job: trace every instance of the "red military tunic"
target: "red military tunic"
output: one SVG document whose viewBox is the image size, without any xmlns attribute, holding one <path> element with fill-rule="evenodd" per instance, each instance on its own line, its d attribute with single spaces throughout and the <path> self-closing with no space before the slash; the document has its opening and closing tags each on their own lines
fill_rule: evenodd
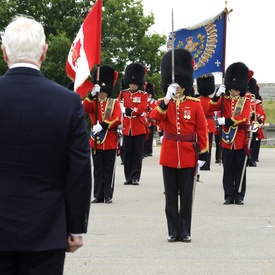
<svg viewBox="0 0 275 275">
<path fill-rule="evenodd" d="M 155 99 L 151 98 L 148 102 L 148 110 L 147 114 L 148 126 L 156 126 L 156 122 L 155 120 L 151 118 L 150 114 L 153 109 L 158 106 L 159 102 Z"/>
<path fill-rule="evenodd" d="M 127 109 L 130 108 L 131 110 L 131 116 L 124 115 L 123 120 L 123 135 L 129 136 L 130 135 L 135 136 L 148 133 L 147 132 L 146 115 L 147 108 L 148 94 L 144 91 L 139 90 L 133 93 L 128 89 L 126 90 L 122 90 L 118 97 L 118 101 L 123 102 L 123 106 Z"/>
<path fill-rule="evenodd" d="M 264 110 L 262 105 L 262 101 L 254 98 L 251 98 L 251 115 L 252 113 L 251 120 L 251 125 L 254 120 L 256 115 L 256 120 L 259 124 L 259 127 L 257 131 L 257 139 L 262 139 L 264 138 L 264 134 L 262 129 L 261 127 L 264 123 L 266 118 L 266 114 Z"/>
<path fill-rule="evenodd" d="M 108 107 L 109 97 L 103 101 L 99 99 L 98 104 L 98 120 L 101 125 L 103 125 L 103 130 L 101 131 L 106 131 L 106 135 L 103 143 L 95 145 L 98 150 L 105 150 L 116 149 L 118 140 L 117 131 L 117 127 L 121 122 L 121 116 L 122 116 L 120 104 L 116 99 L 112 99 L 113 103 L 110 110 L 110 115 L 108 118 L 104 119 Z M 91 124 L 94 125 L 96 124 L 96 99 L 91 100 L 87 98 L 83 101 L 83 105 L 86 113 L 90 115 Z M 91 148 L 95 148 L 94 143 L 94 139 L 90 137 L 90 144 Z"/>
<path fill-rule="evenodd" d="M 200 99 L 201 104 L 203 108 L 207 122 L 208 131 L 211 133 L 215 133 L 216 132 L 216 128 L 214 120 L 214 111 L 209 111 L 208 109 L 209 101 L 212 99 L 208 96 L 199 96 L 198 99 Z"/>
<path fill-rule="evenodd" d="M 233 149 L 235 150 L 244 149 L 247 139 L 247 126 L 249 125 L 250 115 L 250 96 L 245 96 L 244 101 L 239 112 L 234 116 L 234 111 L 237 106 L 239 106 L 238 103 L 242 97 L 238 96 L 234 97 L 230 96 L 224 96 L 223 105 L 223 117 L 232 119 L 231 120 L 235 123 L 231 126 L 239 126 L 236 132 L 235 137 L 232 143 L 226 143 L 222 138 L 222 147 L 232 150 Z M 222 98 L 220 97 L 217 102 L 212 100 L 209 102 L 208 111 L 218 111 L 222 109 Z M 227 132 L 231 129 L 226 125 L 222 126 L 223 131 Z"/>
<path fill-rule="evenodd" d="M 206 153 L 208 150 L 208 134 L 205 116 L 201 105 L 198 99 L 187 96 L 184 96 L 179 99 L 172 98 L 168 104 L 167 109 L 163 108 L 166 106 L 162 100 L 159 105 L 159 106 L 152 110 L 151 117 L 157 121 L 161 122 L 164 132 L 175 138 L 171 139 L 164 136 L 162 143 L 159 161 L 160 165 L 176 168 L 191 168 L 196 166 L 197 157 L 193 142 L 182 140 L 181 141 L 177 140 L 176 136 L 180 137 L 180 135 L 194 135 L 196 134 L 201 153 Z"/>
</svg>

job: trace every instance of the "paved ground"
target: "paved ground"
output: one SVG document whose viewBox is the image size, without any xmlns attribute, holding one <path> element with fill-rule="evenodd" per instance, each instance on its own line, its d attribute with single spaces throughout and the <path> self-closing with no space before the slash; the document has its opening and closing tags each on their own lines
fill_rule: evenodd
<svg viewBox="0 0 275 275">
<path fill-rule="evenodd" d="M 158 165 L 159 147 L 154 147 L 154 156 L 144 159 L 140 186 L 124 186 L 123 167 L 117 157 L 117 164 L 115 190 L 112 204 L 91 204 L 89 230 L 85 237 L 85 245 L 73 254 L 67 254 L 64 275 L 121 274 L 125 275 L 154 274 L 221 275 L 249 274 L 254 275 L 275 275 L 275 165 L 275 148 L 262 148 L 260 154 L 260 161 L 257 167 L 247 167 L 247 191 L 244 205 L 223 205 L 223 192 L 221 183 L 222 171 L 222 166 L 212 162 L 211 171 L 201 171 L 201 182 L 197 182 L 193 213 L 192 232 L 192 243 L 167 243 L 167 229 L 164 208 L 164 201 L 161 166 Z"/>
</svg>

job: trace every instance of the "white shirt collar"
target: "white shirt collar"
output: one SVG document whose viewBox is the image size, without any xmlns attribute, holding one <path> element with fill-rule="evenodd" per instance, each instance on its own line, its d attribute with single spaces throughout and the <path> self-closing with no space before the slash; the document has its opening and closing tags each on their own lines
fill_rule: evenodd
<svg viewBox="0 0 275 275">
<path fill-rule="evenodd" d="M 35 65 L 30 63 L 22 62 L 20 63 L 16 63 L 10 66 L 10 69 L 20 67 L 26 67 L 38 70 L 40 69 Z"/>
</svg>

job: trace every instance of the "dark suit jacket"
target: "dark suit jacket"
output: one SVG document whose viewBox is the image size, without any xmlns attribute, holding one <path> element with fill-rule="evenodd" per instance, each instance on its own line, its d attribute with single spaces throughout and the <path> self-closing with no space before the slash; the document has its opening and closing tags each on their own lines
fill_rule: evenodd
<svg viewBox="0 0 275 275">
<path fill-rule="evenodd" d="M 83 107 L 79 95 L 47 79 L 37 70 L 24 67 L 20 67 L 7 70 L 6 75 L 0 76 L 0 251 L 42 251 L 63 248 L 67 247 L 67 233 L 85 233 L 87 229 L 91 190 L 91 173 L 90 150 Z"/>
</svg>

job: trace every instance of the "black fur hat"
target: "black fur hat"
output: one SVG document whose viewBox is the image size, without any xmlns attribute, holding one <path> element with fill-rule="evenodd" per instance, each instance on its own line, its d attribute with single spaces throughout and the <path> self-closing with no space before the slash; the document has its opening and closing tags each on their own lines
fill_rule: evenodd
<svg viewBox="0 0 275 275">
<path fill-rule="evenodd" d="M 74 82 L 70 82 L 67 86 L 68 89 L 72 91 L 74 91 Z"/>
<path fill-rule="evenodd" d="M 108 95 L 109 98 L 111 96 L 113 91 L 113 87 L 115 86 L 118 74 L 118 73 L 115 69 L 108 65 L 102 65 L 100 66 L 99 81 L 96 80 L 97 76 L 97 70 L 94 71 L 93 75 L 92 80 L 94 84 L 99 84 L 101 88 L 100 89 L 101 92 L 106 92 Z"/>
<path fill-rule="evenodd" d="M 193 66 L 192 57 L 191 53 L 187 50 L 179 48 L 174 50 L 174 59 L 175 79 L 175 83 L 178 83 L 181 87 L 185 88 L 184 95 L 190 95 L 192 91 L 193 85 Z M 163 57 L 161 63 L 161 73 L 162 85 L 163 93 L 166 94 L 168 86 L 172 83 L 172 52 L 170 49 Z"/>
<path fill-rule="evenodd" d="M 144 82 L 144 78 L 146 73 L 146 69 L 142 64 L 138 63 L 131 63 L 126 67 L 125 72 L 124 78 L 125 84 L 129 86 L 129 84 L 135 84 L 139 86 L 140 87 L 138 88 L 143 90 Z"/>
<path fill-rule="evenodd" d="M 204 96 L 208 96 L 215 92 L 215 80 L 213 74 L 206 74 L 201 76 L 196 79 L 197 83 L 197 90 L 200 95 Z"/>
<path fill-rule="evenodd" d="M 125 80 L 123 79 L 121 79 L 120 88 L 120 90 L 125 90 L 129 88 L 128 85 L 125 84 Z"/>
<path fill-rule="evenodd" d="M 252 94 L 254 94 L 256 99 L 259 99 L 258 85 L 256 79 L 252 78 L 251 78 L 248 83 L 248 88 L 247 90 Z"/>
<path fill-rule="evenodd" d="M 145 90 L 147 93 L 152 95 L 152 97 L 154 97 L 155 85 L 152 83 L 148 82 L 146 86 L 146 89 Z"/>
<path fill-rule="evenodd" d="M 240 91 L 240 95 L 243 96 L 246 94 L 247 90 L 248 78 L 248 74 L 249 70 L 247 66 L 243 63 L 241 62 L 237 62 L 232 64 L 227 68 L 227 69 L 225 73 L 225 85 L 227 90 L 235 89 L 236 90 Z"/>
</svg>

